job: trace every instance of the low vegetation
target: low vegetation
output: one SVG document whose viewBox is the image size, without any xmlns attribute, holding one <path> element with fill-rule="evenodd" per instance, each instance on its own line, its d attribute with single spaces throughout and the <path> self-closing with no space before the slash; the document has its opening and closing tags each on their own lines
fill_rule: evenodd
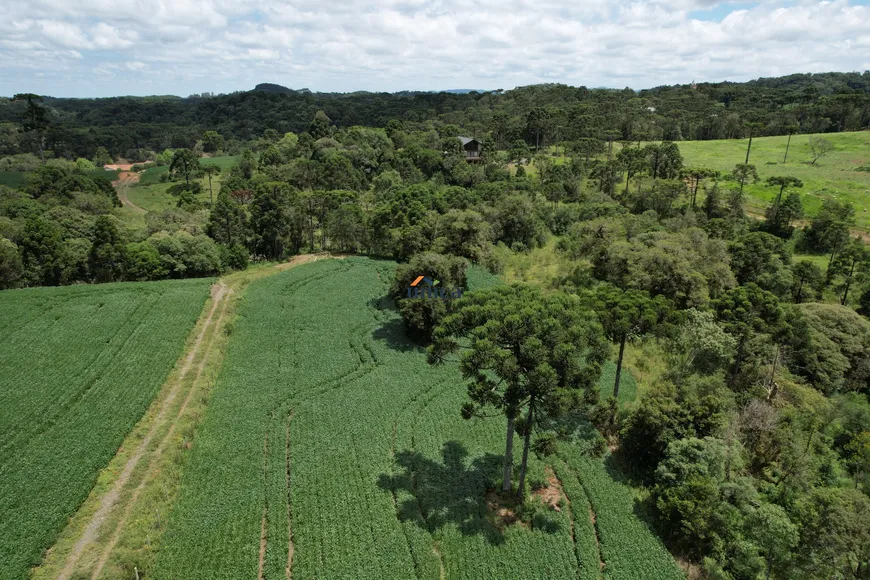
<svg viewBox="0 0 870 580">
<path fill-rule="evenodd" d="M 0 505 L 5 519 L 0 534 L 0 578 L 25 578 L 90 491 L 99 472 L 114 455 L 123 439 L 142 415 L 182 351 L 182 347 L 208 295 L 208 280 L 149 284 L 122 284 L 36 289 L 0 293 L 0 398 L 0 432 L 3 442 L 0 451 Z"/>
</svg>

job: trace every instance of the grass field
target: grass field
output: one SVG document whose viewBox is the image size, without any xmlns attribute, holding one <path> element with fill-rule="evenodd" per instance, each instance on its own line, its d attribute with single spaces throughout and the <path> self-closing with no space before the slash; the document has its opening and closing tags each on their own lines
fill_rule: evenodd
<svg viewBox="0 0 870 580">
<path fill-rule="evenodd" d="M 169 165 L 153 167 L 143 171 L 140 180 L 140 185 L 148 185 L 160 183 L 160 179 L 162 175 L 167 174 L 169 170 Z M 216 165 L 223 169 L 227 169 L 235 165 L 240 157 L 237 156 L 222 156 L 224 157 L 204 158 L 200 158 L 201 165 Z"/>
<path fill-rule="evenodd" d="M 0 185 L 3 185 L 14 188 L 19 188 L 25 184 L 25 172 L 19 171 L 0 171 Z M 119 171 L 108 171 L 101 169 L 97 169 L 97 170 L 86 172 L 86 174 L 92 177 L 103 177 L 110 180 L 116 180 Z"/>
<path fill-rule="evenodd" d="M 208 294 L 209 280 L 197 280 L 150 283 L 130 283 L 0 291 L 0 513 L 4 522 L 0 530 L 0 579 L 25 578 L 95 484 L 98 472 L 113 458 L 122 440 L 144 412 L 177 359 Z"/>
<path fill-rule="evenodd" d="M 792 135 L 787 163 L 782 164 L 788 136 L 763 137 L 753 138 L 750 158 L 750 163 L 755 165 L 761 179 L 759 183 L 746 185 L 748 210 L 763 214 L 764 209 L 777 193 L 777 188 L 764 186 L 763 181 L 770 176 L 793 176 L 803 180 L 804 187 L 796 190 L 801 194 L 807 215 L 811 216 L 816 213 L 823 198 L 830 197 L 853 203 L 857 210 L 857 225 L 864 231 L 870 230 L 870 172 L 856 171 L 857 167 L 870 165 L 870 132 L 818 134 L 835 145 L 835 150 L 818 160 L 815 165 L 810 165 L 809 135 Z M 744 163 L 748 140 L 687 141 L 678 143 L 686 166 L 702 166 L 729 173 L 737 163 Z"/>
<path fill-rule="evenodd" d="M 383 298 L 395 265 L 390 262 L 350 258 L 317 262 L 253 283 L 247 291 L 203 425 L 195 438 L 180 494 L 154 558 L 142 556 L 140 569 L 150 578 L 285 577 L 289 568 L 294 578 L 495 578 L 512 577 L 597 578 L 603 557 L 605 574 L 620 579 L 630 571 L 648 567 L 647 578 L 672 578 L 677 569 L 672 559 L 640 521 L 631 524 L 631 540 L 647 550 L 641 558 L 620 556 L 614 539 L 599 556 L 588 510 L 588 495 L 577 480 L 582 472 L 568 463 L 577 461 L 569 450 L 558 465 L 571 481 L 565 484 L 566 502 L 577 502 L 571 510 L 542 510 L 526 524 L 501 525 L 491 512 L 485 493 L 498 479 L 505 423 L 497 419 L 464 422 L 458 411 L 466 395 L 455 365 L 432 367 L 425 362 L 425 353 L 406 342 L 399 318 Z M 633 507 L 632 496 L 604 490 L 592 497 L 605 513 L 601 521 L 618 526 Z M 547 479 L 544 462 L 533 457 L 529 478 L 540 485 Z M 598 487 L 610 480 L 602 463 L 590 463 Z M 470 277 L 471 288 L 498 282 L 477 270 Z"/>
<path fill-rule="evenodd" d="M 168 166 L 161 166 L 147 169 L 141 173 L 138 184 L 129 187 L 127 191 L 128 197 L 132 203 L 148 211 L 161 211 L 177 207 L 177 198 L 165 192 L 173 183 L 160 182 L 160 175 L 168 173 Z M 237 162 L 238 156 L 227 156 L 214 158 L 201 158 L 202 165 L 216 165 L 224 169 L 231 167 Z M 210 201 L 209 183 L 207 178 L 197 179 L 203 187 L 202 191 L 196 198 L 203 203 Z M 217 196 L 223 175 L 212 176 L 212 188 L 215 196 Z M 125 216 L 125 220 L 133 226 L 137 217 L 141 220 L 140 216 L 131 215 Z"/>
</svg>

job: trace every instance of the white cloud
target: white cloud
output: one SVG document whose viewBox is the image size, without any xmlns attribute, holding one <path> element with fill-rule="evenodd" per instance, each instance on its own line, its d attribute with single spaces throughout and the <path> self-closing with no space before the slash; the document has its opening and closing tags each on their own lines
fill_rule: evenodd
<svg viewBox="0 0 870 580">
<path fill-rule="evenodd" d="M 305 0 L 277 1 L 228 0 L 34 0 L 24 3 L 0 0 L 0 84 L 7 93 L 31 90 L 48 94 L 120 94 L 128 85 L 161 94 L 241 90 L 265 81 L 318 90 L 384 90 L 457 88 L 502 88 L 541 82 L 641 88 L 691 80 L 739 80 L 797 72 L 865 69 L 868 65 L 870 7 L 852 4 L 848 0 L 740 3 L 724 3 L 717 0 L 639 0 L 616 5 L 605 0 L 505 0 L 500 3 L 473 3 L 457 0 L 382 0 L 378 2 Z M 94 70 L 116 84 L 87 83 Z M 692 18 L 696 10 L 704 11 L 704 20 Z"/>
</svg>

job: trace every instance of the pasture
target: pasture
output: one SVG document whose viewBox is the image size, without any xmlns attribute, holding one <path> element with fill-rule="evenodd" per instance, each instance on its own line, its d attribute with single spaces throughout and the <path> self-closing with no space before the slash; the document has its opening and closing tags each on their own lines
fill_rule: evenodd
<svg viewBox="0 0 870 580">
<path fill-rule="evenodd" d="M 801 194 L 806 214 L 811 217 L 817 212 L 823 199 L 829 197 L 853 203 L 856 208 L 857 227 L 865 231 L 870 230 L 870 214 L 866 209 L 870 203 L 870 171 L 857 171 L 859 167 L 870 167 L 870 131 L 861 132 L 824 134 L 816 135 L 831 142 L 836 148 L 811 166 L 809 135 L 792 135 L 787 162 L 783 163 L 788 136 L 753 137 L 749 163 L 755 165 L 760 178 L 759 183 L 746 185 L 747 209 L 755 213 L 763 213 L 766 206 L 775 198 L 778 188 L 765 186 L 763 181 L 772 176 L 794 176 L 803 182 L 803 187 L 795 190 Z M 707 167 L 725 173 L 730 172 L 736 164 L 744 162 L 749 139 L 736 140 L 688 141 L 677 142 L 684 159 L 684 165 Z"/>
<path fill-rule="evenodd" d="M 3 521 L 0 531 L 0 579 L 26 578 L 93 487 L 99 473 L 113 457 L 124 438 L 145 411 L 180 354 L 208 295 L 210 281 L 202 279 L 151 283 L 128 283 L 0 291 L 0 511 Z"/>
</svg>

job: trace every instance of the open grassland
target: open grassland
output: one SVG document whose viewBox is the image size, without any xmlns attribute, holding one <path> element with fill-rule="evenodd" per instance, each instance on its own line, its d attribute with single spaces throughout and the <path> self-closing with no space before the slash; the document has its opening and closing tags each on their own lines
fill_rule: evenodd
<svg viewBox="0 0 870 580">
<path fill-rule="evenodd" d="M 765 186 L 763 181 L 772 176 L 793 176 L 803 180 L 804 188 L 796 189 L 801 195 L 807 215 L 815 215 L 823 199 L 830 197 L 853 203 L 857 211 L 857 225 L 864 231 L 870 230 L 870 172 L 855 170 L 859 167 L 870 166 L 870 132 L 820 134 L 816 136 L 829 140 L 836 148 L 811 166 L 809 135 L 792 135 L 787 162 L 783 163 L 788 136 L 753 137 L 749 163 L 755 165 L 761 180 L 756 184 L 747 184 L 745 188 L 748 210 L 762 214 L 765 207 L 775 198 L 778 188 Z M 703 166 L 726 173 L 745 160 L 748 139 L 738 140 L 692 141 L 678 142 L 686 166 Z"/>
<path fill-rule="evenodd" d="M 179 355 L 208 294 L 209 281 L 202 279 L 153 283 L 131 283 L 20 290 L 0 292 L 0 515 L 0 579 L 25 578 L 91 490 L 101 469 L 106 466 L 131 428 L 140 419 Z"/>
<path fill-rule="evenodd" d="M 458 411 L 466 396 L 456 365 L 430 367 L 425 352 L 407 343 L 400 320 L 384 296 L 394 269 L 394 263 L 352 257 L 306 265 L 252 284 L 244 297 L 222 369 L 210 396 L 208 413 L 193 442 L 179 497 L 158 544 L 150 547 L 157 555 L 138 553 L 139 570 L 152 578 L 489 578 L 520 577 L 597 578 L 603 560 L 605 575 L 618 579 L 644 568 L 646 578 L 679 578 L 675 563 L 639 520 L 628 524 L 641 556 L 621 556 L 613 539 L 599 546 L 588 509 L 589 497 L 604 510 L 602 536 L 620 525 L 633 508 L 632 494 L 589 495 L 581 479 L 595 476 L 598 488 L 612 483 L 602 463 L 578 464 L 572 446 L 554 467 L 565 474 L 563 510 L 543 509 L 527 522 L 508 525 L 494 514 L 486 493 L 498 480 L 504 439 L 503 419 L 464 421 Z M 544 485 L 550 472 L 543 461 L 533 457 L 529 472 L 533 486 Z M 480 271 L 472 271 L 468 285 L 473 288 L 498 282 Z"/>
</svg>

